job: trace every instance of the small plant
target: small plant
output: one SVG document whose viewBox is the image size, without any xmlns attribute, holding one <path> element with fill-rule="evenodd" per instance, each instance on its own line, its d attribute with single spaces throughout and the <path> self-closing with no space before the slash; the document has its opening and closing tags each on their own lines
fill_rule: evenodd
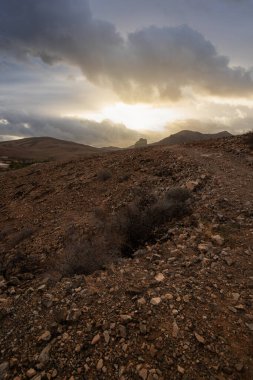
<svg viewBox="0 0 253 380">
<path fill-rule="evenodd" d="M 110 179 L 112 176 L 111 172 L 107 170 L 103 169 L 104 170 L 100 170 L 97 174 L 97 176 L 98 180 L 102 181 L 106 181 Z"/>
<path fill-rule="evenodd" d="M 10 164 L 9 168 L 13 170 L 21 169 L 31 165 L 35 162 L 16 161 L 12 161 Z"/>
</svg>

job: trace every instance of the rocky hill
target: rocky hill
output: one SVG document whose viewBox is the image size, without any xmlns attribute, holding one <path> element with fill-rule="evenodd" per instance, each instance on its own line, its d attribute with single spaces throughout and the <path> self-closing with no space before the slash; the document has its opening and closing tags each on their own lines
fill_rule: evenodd
<svg viewBox="0 0 253 380">
<path fill-rule="evenodd" d="M 202 141 L 206 140 L 222 138 L 232 136 L 229 132 L 225 131 L 220 132 L 218 133 L 210 134 L 187 130 L 183 130 L 175 134 L 170 135 L 169 137 L 165 138 L 154 144 L 155 145 L 166 145 L 183 144 L 196 141 Z"/>
<path fill-rule="evenodd" d="M 143 380 L 192 379 L 247 380 L 253 378 L 253 186 L 253 155 L 241 136 L 176 146 L 158 146 L 115 152 L 63 162 L 40 163 L 18 170 L 0 173 L 1 192 L 0 208 L 0 379 L 29 379 L 98 379 Z"/>
</svg>

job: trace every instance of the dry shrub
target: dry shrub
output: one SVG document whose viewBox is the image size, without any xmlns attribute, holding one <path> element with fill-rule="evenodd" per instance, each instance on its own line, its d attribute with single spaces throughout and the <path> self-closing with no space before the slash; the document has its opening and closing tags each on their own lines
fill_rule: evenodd
<svg viewBox="0 0 253 380">
<path fill-rule="evenodd" d="M 3 256 L 3 260 L 1 260 L 0 265 L 0 273 L 4 274 L 4 275 L 7 279 L 9 276 L 17 274 L 30 273 L 34 274 L 36 272 L 40 271 L 41 267 L 41 263 L 39 262 L 38 257 L 28 255 L 21 251 L 17 250 L 12 253 L 12 254 L 7 256 L 7 255 Z"/>
<path fill-rule="evenodd" d="M 157 199 L 150 195 L 143 196 L 134 202 L 124 207 L 113 216 L 106 215 L 104 210 L 96 209 L 94 214 L 96 217 L 95 228 L 91 228 L 92 232 L 84 236 L 74 227 L 67 230 L 65 237 L 65 247 L 62 254 L 53 258 L 49 266 L 51 270 L 57 271 L 64 275 L 70 276 L 76 274 L 90 274 L 97 270 L 102 269 L 108 264 L 118 258 L 125 256 L 131 257 L 134 251 L 139 247 L 143 245 L 154 237 L 155 230 L 166 222 L 176 217 L 180 217 L 187 212 L 187 208 L 186 201 L 190 195 L 187 190 L 175 188 L 166 193 L 163 198 Z"/>
<path fill-rule="evenodd" d="M 116 252 L 116 247 L 113 247 L 110 240 L 108 240 L 108 236 L 101 231 L 105 227 L 101 225 L 97 231 L 83 237 L 80 232 L 74 227 L 71 228 L 66 231 L 65 240 L 65 246 L 62 254 L 51 259 L 49 263 L 48 269 L 59 272 L 63 275 L 70 276 L 77 274 L 83 274 L 87 275 L 92 273 L 97 270 L 103 269 L 106 265 L 114 260 L 118 256 L 118 252 Z"/>
<path fill-rule="evenodd" d="M 107 181 L 108 180 L 112 177 L 112 173 L 109 170 L 103 169 L 101 170 L 97 173 L 97 176 L 98 180 L 99 180 L 103 182 Z"/>
<path fill-rule="evenodd" d="M 0 241 L 4 240 L 7 237 L 13 232 L 13 227 L 6 226 L 4 227 L 0 230 Z"/>
<path fill-rule="evenodd" d="M 33 234 L 34 230 L 31 228 L 23 228 L 23 229 L 16 233 L 14 235 L 12 239 L 12 245 L 15 246 L 22 242 L 24 240 L 28 238 Z"/>
<path fill-rule="evenodd" d="M 179 188 L 173 188 L 160 199 L 151 198 L 148 199 L 144 197 L 127 206 L 116 215 L 115 222 L 115 230 L 120 237 L 122 243 L 121 250 L 122 254 L 131 256 L 132 252 L 138 247 L 154 237 L 155 229 L 162 225 L 173 218 L 180 217 L 184 215 L 187 211 L 186 200 L 189 198 L 190 194 L 187 190 Z"/>
<path fill-rule="evenodd" d="M 250 149 L 253 150 L 253 131 L 248 132 L 245 136 L 246 138 L 246 142 Z"/>
</svg>

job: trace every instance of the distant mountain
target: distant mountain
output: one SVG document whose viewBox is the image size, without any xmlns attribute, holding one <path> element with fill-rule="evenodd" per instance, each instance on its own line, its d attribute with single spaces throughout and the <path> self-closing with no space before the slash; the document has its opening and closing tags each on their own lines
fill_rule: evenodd
<svg viewBox="0 0 253 380">
<path fill-rule="evenodd" d="M 226 137 L 232 136 L 229 132 L 225 131 L 213 134 L 206 134 L 198 132 L 188 130 L 184 130 L 174 134 L 173 134 L 151 145 L 172 145 L 179 144 L 188 143 L 196 141 L 201 141 Z"/>
<path fill-rule="evenodd" d="M 103 149 L 93 147 L 86 145 L 84 145 L 69 141 L 61 140 L 49 137 L 35 137 L 31 138 L 28 138 L 10 141 L 0 142 L 0 158 L 4 156 L 8 157 L 12 159 L 23 160 L 33 160 L 37 161 L 50 160 L 66 160 L 81 156 L 90 156 L 98 154 L 103 152 Z"/>
</svg>

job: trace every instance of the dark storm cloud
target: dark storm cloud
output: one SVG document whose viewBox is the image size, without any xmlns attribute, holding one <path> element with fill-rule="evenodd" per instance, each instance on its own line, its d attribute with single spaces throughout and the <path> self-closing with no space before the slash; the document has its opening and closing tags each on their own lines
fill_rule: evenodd
<svg viewBox="0 0 253 380">
<path fill-rule="evenodd" d="M 16 55 L 24 59 L 29 56 L 38 56 L 45 62 L 49 64 L 59 61 L 63 61 L 81 68 L 88 80 L 98 85 L 112 88 L 124 101 L 133 102 L 137 101 L 172 100 L 179 100 L 185 87 L 191 87 L 198 91 L 212 95 L 240 97 L 253 95 L 253 82 L 251 72 L 240 67 L 231 68 L 227 58 L 218 54 L 214 46 L 199 33 L 187 26 L 157 28 L 153 26 L 130 34 L 125 40 L 119 35 L 112 24 L 93 18 L 87 0 L 1 0 L 0 15 L 0 49 Z"/>
<path fill-rule="evenodd" d="M 127 146 L 133 144 L 138 138 L 142 137 L 140 133 L 129 129 L 121 124 L 116 124 L 108 120 L 106 120 L 100 123 L 88 120 L 79 120 L 72 118 L 59 118 L 35 116 L 19 113 L 4 111 L 6 112 L 0 112 L 0 140 L 7 140 L 13 137 L 44 137 L 49 136 L 61 139 L 73 141 L 89 145 L 100 146 L 118 145 L 123 146 Z"/>
</svg>

